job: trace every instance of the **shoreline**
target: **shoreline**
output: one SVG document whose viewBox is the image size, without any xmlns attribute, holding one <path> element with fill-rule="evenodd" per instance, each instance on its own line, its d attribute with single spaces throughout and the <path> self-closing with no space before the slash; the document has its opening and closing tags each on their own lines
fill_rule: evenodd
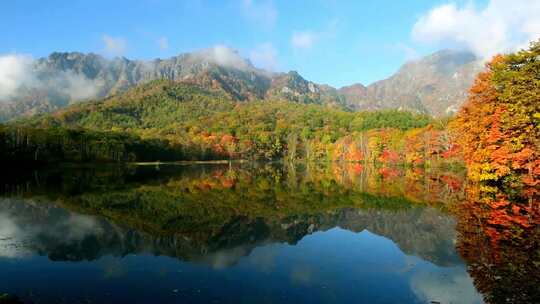
<svg viewBox="0 0 540 304">
<path fill-rule="evenodd" d="M 144 162 L 127 162 L 124 164 L 129 165 L 143 166 L 154 165 L 181 165 L 204 164 L 219 164 L 240 163 L 244 163 L 251 162 L 248 160 L 208 160 L 206 161 L 168 161 L 160 162 L 162 161 Z"/>
</svg>

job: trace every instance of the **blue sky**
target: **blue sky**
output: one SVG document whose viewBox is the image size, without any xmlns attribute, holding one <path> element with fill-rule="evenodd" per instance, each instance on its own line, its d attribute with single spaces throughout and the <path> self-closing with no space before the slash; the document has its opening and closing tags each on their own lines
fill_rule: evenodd
<svg viewBox="0 0 540 304">
<path fill-rule="evenodd" d="M 243 56 L 251 59 L 257 66 L 279 71 L 298 70 L 306 79 L 339 87 L 358 82 L 365 84 L 388 77 L 407 60 L 425 55 L 444 47 L 467 48 L 480 54 L 507 49 L 540 33 L 540 26 L 536 20 L 540 14 L 536 0 L 493 0 L 459 1 L 420 0 L 416 1 L 376 0 L 325 0 L 295 1 L 261 0 L 199 1 L 147 0 L 92 1 L 22 0 L 18 1 L 4 1 L 0 6 L 0 25 L 3 31 L 0 41 L 0 54 L 25 54 L 35 58 L 45 56 L 54 51 L 96 52 L 108 56 L 123 56 L 134 59 L 162 58 L 217 45 L 225 45 L 238 50 Z M 506 18 L 500 31 L 472 31 L 468 38 L 461 35 L 471 27 L 491 26 L 493 17 L 505 13 L 508 3 L 522 8 Z M 515 33 L 516 23 L 523 29 Z"/>
</svg>

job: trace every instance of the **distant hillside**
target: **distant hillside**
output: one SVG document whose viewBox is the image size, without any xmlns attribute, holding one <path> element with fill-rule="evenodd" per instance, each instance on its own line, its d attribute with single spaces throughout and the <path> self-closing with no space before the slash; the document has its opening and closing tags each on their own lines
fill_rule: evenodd
<svg viewBox="0 0 540 304">
<path fill-rule="evenodd" d="M 17 120 L 0 129 L 0 151 L 4 144 L 5 159 L 20 157 L 36 160 L 48 155 L 56 155 L 58 160 L 67 157 L 76 161 L 98 159 L 119 161 L 149 159 L 169 160 L 188 159 L 201 160 L 235 158 L 277 159 L 289 152 L 291 159 L 302 158 L 317 159 L 330 157 L 328 151 L 341 138 L 370 130 L 388 129 L 390 133 L 379 136 L 375 132 L 369 146 L 376 148 L 375 160 L 384 149 L 384 145 L 375 144 L 379 139 L 387 144 L 392 140 L 398 148 L 406 130 L 425 127 L 433 121 L 427 116 L 404 111 L 391 110 L 371 112 L 351 112 L 316 104 L 312 100 L 300 99 L 296 102 L 266 100 L 247 102 L 237 102 L 222 88 L 209 89 L 200 85 L 166 80 L 154 80 L 103 99 L 74 104 L 54 112 Z M 342 151 L 355 150 L 341 147 L 351 143 L 350 138 L 339 143 Z M 362 142 L 367 153 L 368 134 Z M 312 92 L 316 98 L 317 89 Z"/>
<path fill-rule="evenodd" d="M 412 110 L 437 116 L 446 115 L 456 112 L 467 96 L 468 89 L 472 84 L 476 75 L 484 66 L 472 53 L 444 50 L 417 60 L 409 62 L 402 66 L 397 73 L 387 79 L 376 82 L 366 87 L 360 84 L 342 88 L 338 91 L 345 99 L 345 104 L 355 110 L 396 109 Z"/>
<path fill-rule="evenodd" d="M 212 90 L 221 90 L 231 99 L 237 101 L 249 101 L 270 98 L 297 102 L 338 104 L 333 99 L 326 102 L 325 91 L 319 85 L 305 80 L 297 73 L 274 74 L 255 68 L 249 61 L 242 58 L 233 50 L 226 48 L 215 48 L 184 54 L 164 60 L 158 59 L 150 61 L 131 60 L 124 58 L 106 59 L 96 54 L 68 53 L 52 53 L 49 57 L 40 59 L 34 62 L 31 68 L 33 82 L 30 86 L 21 86 L 13 97 L 0 103 L 0 122 L 16 117 L 25 116 L 54 111 L 74 102 L 105 97 L 124 91 L 133 86 L 154 80 L 163 79 L 192 84 Z"/>
<path fill-rule="evenodd" d="M 311 86 L 309 82 L 291 77 L 291 73 L 280 78 L 286 83 L 277 84 L 276 87 L 292 87 L 294 91 L 274 89 L 268 91 L 268 97 L 276 101 L 255 101 L 247 103 L 240 103 L 233 99 L 225 89 L 219 86 L 211 89 L 199 84 L 161 80 L 156 80 L 131 88 L 126 91 L 98 100 L 75 104 L 49 114 L 43 114 L 17 121 L 14 125 L 27 125 L 39 127 L 81 127 L 92 130 L 103 131 L 123 131 L 147 134 L 151 133 L 166 136 L 174 134 L 180 135 L 192 131 L 199 133 L 204 131 L 226 133 L 242 137 L 257 137 L 258 133 L 271 132 L 275 133 L 302 132 L 307 136 L 313 136 L 312 132 L 330 132 L 345 134 L 347 130 L 359 131 L 377 128 L 391 127 L 403 130 L 427 125 L 431 121 L 426 115 L 417 115 L 407 112 L 391 111 L 367 113 L 354 113 L 322 106 L 316 102 L 322 96 L 319 88 Z M 279 101 L 284 97 L 297 102 Z M 302 95 L 294 93 L 297 89 Z"/>
<path fill-rule="evenodd" d="M 375 83 L 367 87 L 358 84 L 338 89 L 308 81 L 296 72 L 282 73 L 272 73 L 255 68 L 249 61 L 240 57 L 236 51 L 221 47 L 183 54 L 163 60 L 157 59 L 151 61 L 131 60 L 124 58 L 107 59 L 95 54 L 69 53 L 53 53 L 47 57 L 34 61 L 29 69 L 31 81 L 21 86 L 6 100 L 0 100 L 0 122 L 14 118 L 55 111 L 72 103 L 110 96 L 134 86 L 158 79 L 163 79 L 192 84 L 211 90 L 219 90 L 233 100 L 243 102 L 257 100 L 278 100 L 302 103 L 311 103 L 351 110 L 401 109 L 436 115 L 444 115 L 454 112 L 464 100 L 474 77 L 481 67 L 475 57 L 469 53 L 449 51 L 442 51 L 419 60 L 407 63 L 392 77 Z"/>
</svg>

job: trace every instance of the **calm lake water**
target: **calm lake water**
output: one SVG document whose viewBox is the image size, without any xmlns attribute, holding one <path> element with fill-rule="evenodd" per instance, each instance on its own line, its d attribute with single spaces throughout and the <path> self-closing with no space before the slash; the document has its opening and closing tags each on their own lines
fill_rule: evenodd
<svg viewBox="0 0 540 304">
<path fill-rule="evenodd" d="M 465 241 L 472 230 L 463 225 L 451 208 L 464 197 L 463 174 L 362 167 L 358 165 L 325 167 L 260 164 L 208 164 L 84 168 L 61 168 L 31 172 L 19 177 L 2 177 L 0 204 L 0 292 L 16 296 L 24 302 L 41 303 L 482 303 L 486 297 L 499 291 L 498 287 L 485 288 L 485 279 L 471 270 L 478 265 L 468 253 L 481 243 Z"/>
</svg>

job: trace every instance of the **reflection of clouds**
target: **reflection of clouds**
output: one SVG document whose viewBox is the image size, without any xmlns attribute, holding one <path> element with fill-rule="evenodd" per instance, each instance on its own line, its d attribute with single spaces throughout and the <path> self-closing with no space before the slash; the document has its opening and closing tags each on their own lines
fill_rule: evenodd
<svg viewBox="0 0 540 304">
<path fill-rule="evenodd" d="M 291 274 L 291 281 L 296 284 L 306 285 L 310 285 L 313 283 L 314 275 L 312 268 L 306 265 L 302 266 L 297 266 L 292 269 Z"/>
<path fill-rule="evenodd" d="M 260 247 L 255 250 L 250 257 L 249 262 L 255 266 L 255 268 L 264 273 L 269 273 L 274 271 L 276 263 L 275 262 L 276 257 L 278 254 L 278 248 L 272 245 Z"/>
<path fill-rule="evenodd" d="M 62 210 L 53 208 L 45 208 L 36 207 L 25 201 L 15 201 L 8 199 L 0 200 L 0 257 L 8 257 L 12 258 L 24 256 L 40 250 L 46 250 L 49 243 L 64 244 L 72 242 L 78 242 L 84 240 L 87 236 L 97 235 L 104 232 L 102 228 L 94 217 L 74 214 L 66 212 Z"/>
<path fill-rule="evenodd" d="M 248 263 L 253 264 L 263 272 L 271 272 L 275 266 L 274 259 L 278 252 L 276 248 L 271 245 L 266 245 L 265 240 L 259 243 L 242 245 L 231 248 L 222 249 L 214 252 L 209 253 L 199 259 L 200 261 L 210 265 L 216 269 L 223 269 L 235 265 L 244 257 L 248 257 Z"/>
<path fill-rule="evenodd" d="M 240 259 L 248 254 L 250 249 L 246 246 L 239 246 L 233 248 L 221 250 L 216 252 L 211 253 L 203 257 L 202 260 L 203 262 L 207 263 L 216 269 L 223 269 L 236 264 Z"/>
<path fill-rule="evenodd" d="M 23 232 L 15 222 L 11 219 L 7 213 L 0 213 L 0 257 L 11 258 L 15 258 L 20 257 L 26 255 L 25 251 L 18 245 L 23 237 Z"/>
<path fill-rule="evenodd" d="M 95 218 L 88 216 L 81 215 L 75 214 L 70 214 L 68 218 L 58 226 L 67 228 L 65 229 L 58 229 L 64 231 L 64 237 L 70 240 L 81 240 L 90 235 L 100 234 L 103 233 L 103 229 L 97 222 Z"/>
<path fill-rule="evenodd" d="M 458 268 L 448 268 L 441 272 L 421 272 L 415 273 L 411 279 L 411 287 L 414 293 L 421 299 L 426 302 L 435 301 L 442 304 L 449 303 L 457 304 L 461 303 L 466 304 L 483 303 L 482 297 L 476 290 L 471 279 L 464 269 Z"/>
<path fill-rule="evenodd" d="M 400 263 L 400 265 L 396 267 L 391 269 L 391 271 L 396 273 L 403 274 L 407 273 L 415 269 L 420 262 L 422 260 L 415 256 L 404 255 L 403 260 L 403 264 Z"/>
</svg>

